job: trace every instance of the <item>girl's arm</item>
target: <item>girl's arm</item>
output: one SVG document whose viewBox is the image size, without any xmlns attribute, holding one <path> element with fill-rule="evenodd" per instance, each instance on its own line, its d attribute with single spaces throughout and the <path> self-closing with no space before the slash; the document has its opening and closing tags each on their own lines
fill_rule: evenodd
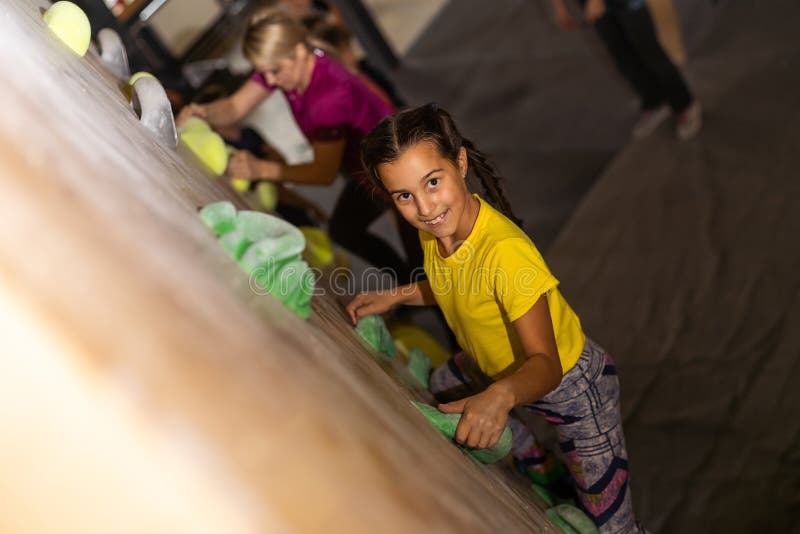
<svg viewBox="0 0 800 534">
<path fill-rule="evenodd" d="M 533 402 L 540 399 L 558 387 L 563 376 L 563 372 L 554 333 L 547 297 L 543 295 L 528 312 L 513 323 L 526 355 L 524 362 L 517 367 L 501 373 L 492 386 L 506 395 L 512 407 Z"/>
<path fill-rule="evenodd" d="M 359 318 L 367 315 L 383 313 L 400 304 L 420 306 L 428 306 L 437 305 L 427 279 L 389 290 L 367 292 L 357 295 L 345 309 L 355 325 Z"/>
<path fill-rule="evenodd" d="M 284 163 L 272 160 L 260 159 L 246 151 L 237 151 L 230 159 L 227 173 L 230 177 L 244 179 L 260 179 L 278 182 L 290 182 L 309 185 L 330 185 L 335 179 L 339 170 L 345 146 L 345 139 L 328 142 L 316 142 L 312 143 L 314 150 L 314 160 L 310 163 L 295 165 L 288 165 Z"/>
<path fill-rule="evenodd" d="M 446 413 L 463 413 L 456 432 L 456 441 L 471 447 L 488 448 L 496 444 L 506 425 L 509 411 L 515 406 L 536 401 L 557 388 L 563 375 L 548 305 L 547 298 L 543 297 L 525 314 L 513 323 L 526 355 L 525 360 L 520 365 L 500 374 L 496 381 L 483 392 L 452 403 L 439 405 L 440 410 Z"/>
<path fill-rule="evenodd" d="M 176 119 L 176 125 L 181 126 L 189 117 L 196 116 L 205 120 L 213 127 L 223 127 L 238 123 L 271 93 L 268 89 L 249 79 L 232 95 L 212 102 L 208 104 L 201 104 L 191 103 L 183 108 Z"/>
</svg>

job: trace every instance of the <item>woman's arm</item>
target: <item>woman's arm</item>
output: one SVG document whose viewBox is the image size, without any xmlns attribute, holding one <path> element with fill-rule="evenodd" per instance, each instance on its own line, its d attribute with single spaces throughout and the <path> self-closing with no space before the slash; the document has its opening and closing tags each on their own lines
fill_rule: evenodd
<svg viewBox="0 0 800 534">
<path fill-rule="evenodd" d="M 230 177 L 253 180 L 260 179 L 278 182 L 289 182 L 310 185 L 330 185 L 335 179 L 340 167 L 345 146 L 345 139 L 328 142 L 316 142 L 312 143 L 314 150 L 314 160 L 310 163 L 295 165 L 288 165 L 282 162 L 257 158 L 249 152 L 241 150 L 236 152 L 230 159 L 227 173 Z"/>
<path fill-rule="evenodd" d="M 388 290 L 367 292 L 357 295 L 347 306 L 346 311 L 355 325 L 359 318 L 367 315 L 383 313 L 398 305 L 431 306 L 437 304 L 427 279 Z"/>
<path fill-rule="evenodd" d="M 271 93 L 268 89 L 248 79 L 233 95 L 205 104 L 190 103 L 182 109 L 176 120 L 176 125 L 181 126 L 189 117 L 196 116 L 205 120 L 213 127 L 223 127 L 238 123 Z"/>
<path fill-rule="evenodd" d="M 267 176 L 267 179 L 271 179 L 309 185 L 329 185 L 333 183 L 340 169 L 346 144 L 345 139 L 322 142 L 318 141 L 311 143 L 314 150 L 314 160 L 306 164 L 293 165 L 279 164 L 273 178 Z"/>
<path fill-rule="evenodd" d="M 440 410 L 446 413 L 463 413 L 455 436 L 457 441 L 470 447 L 487 448 L 497 443 L 507 422 L 509 411 L 515 406 L 536 401 L 559 386 L 562 376 L 562 370 L 546 296 L 541 296 L 531 309 L 513 323 L 525 354 L 525 359 L 521 364 L 501 374 L 499 378 L 483 392 L 455 402 L 440 405 Z"/>
</svg>

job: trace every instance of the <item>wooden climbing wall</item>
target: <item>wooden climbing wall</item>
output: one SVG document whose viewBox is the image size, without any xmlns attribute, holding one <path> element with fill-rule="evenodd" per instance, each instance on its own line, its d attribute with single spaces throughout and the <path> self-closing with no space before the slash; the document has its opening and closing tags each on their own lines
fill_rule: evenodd
<svg viewBox="0 0 800 534">
<path fill-rule="evenodd" d="M 329 296 L 316 297 L 311 320 L 302 322 L 272 297 L 255 295 L 239 267 L 229 259 L 195 214 L 199 205 L 227 198 L 241 205 L 232 192 L 199 170 L 187 154 L 160 146 L 139 121 L 97 57 L 78 58 L 48 33 L 38 9 L 47 2 L 6 0 L 0 6 L 0 202 L 0 331 L 3 349 L 0 361 L 0 532 L 207 532 L 211 533 L 294 532 L 555 532 L 528 489 L 510 485 L 500 468 L 480 466 L 438 435 L 408 402 L 413 395 L 385 372 L 355 338 L 338 304 Z"/>
</svg>

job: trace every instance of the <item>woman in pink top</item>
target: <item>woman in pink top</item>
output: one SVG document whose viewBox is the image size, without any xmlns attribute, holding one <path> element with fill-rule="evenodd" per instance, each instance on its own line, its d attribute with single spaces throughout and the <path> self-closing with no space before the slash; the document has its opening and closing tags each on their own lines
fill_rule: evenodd
<svg viewBox="0 0 800 534">
<path fill-rule="evenodd" d="M 305 27 L 282 9 L 268 9 L 255 14 L 248 25 L 243 42 L 244 54 L 256 69 L 250 79 L 231 96 L 206 104 L 189 104 L 180 113 L 177 121 L 179 125 L 191 116 L 199 116 L 215 127 L 225 127 L 237 124 L 276 89 L 284 91 L 298 125 L 313 146 L 315 156 L 311 163 L 295 165 L 259 158 L 247 151 L 238 151 L 230 158 L 227 174 L 238 178 L 330 186 L 340 171 L 349 179 L 329 220 L 329 232 L 333 240 L 378 267 L 394 269 L 401 283 L 408 281 L 414 268 L 421 267 L 421 250 L 416 232 L 397 216 L 398 227 L 409 261 L 405 261 L 386 242 L 366 230 L 370 224 L 391 206 L 382 195 L 374 193 L 362 167 L 359 150 L 362 138 L 384 117 L 394 112 L 392 107 L 376 95 L 342 65 L 314 46 Z"/>
</svg>

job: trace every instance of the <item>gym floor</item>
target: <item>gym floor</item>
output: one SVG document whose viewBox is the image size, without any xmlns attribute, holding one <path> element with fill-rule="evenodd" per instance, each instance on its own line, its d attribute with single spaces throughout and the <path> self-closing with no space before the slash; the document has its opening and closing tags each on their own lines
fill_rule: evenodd
<svg viewBox="0 0 800 534">
<path fill-rule="evenodd" d="M 409 49 L 395 78 L 411 104 L 434 100 L 454 114 L 464 133 L 493 158 L 507 180 L 507 191 L 528 232 L 540 246 L 590 335 L 606 347 L 618 363 L 636 509 L 652 533 L 800 532 L 800 388 L 800 330 L 800 253 L 796 243 L 800 230 L 800 215 L 795 207 L 800 191 L 795 173 L 800 163 L 800 139 L 797 135 L 800 52 L 794 21 L 800 20 L 800 3 L 776 0 L 767 6 L 754 0 L 705 2 L 674 1 L 687 59 L 683 69 L 705 111 L 705 129 L 689 143 L 676 140 L 669 122 L 644 141 L 631 142 L 628 134 L 637 114 L 637 100 L 616 74 L 590 28 L 564 34 L 552 25 L 546 2 L 460 0 L 445 5 Z"/>
</svg>

